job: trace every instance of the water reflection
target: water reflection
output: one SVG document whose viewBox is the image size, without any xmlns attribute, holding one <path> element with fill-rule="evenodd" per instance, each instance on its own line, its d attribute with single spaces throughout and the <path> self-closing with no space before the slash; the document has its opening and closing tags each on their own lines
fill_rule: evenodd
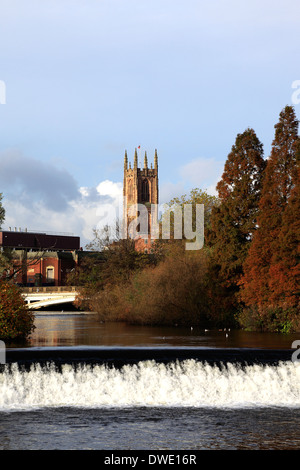
<svg viewBox="0 0 300 470">
<path fill-rule="evenodd" d="M 32 347 L 103 346 L 132 346 L 143 347 L 147 346 L 158 347 L 178 347 L 182 346 L 203 347 L 230 347 L 290 349 L 293 341 L 300 338 L 300 334 L 292 334 L 286 335 L 274 333 L 262 333 L 239 331 L 221 331 L 215 330 L 209 331 L 196 327 L 191 328 L 185 327 L 167 327 L 130 325 L 123 323 L 100 323 L 95 314 L 65 314 L 48 312 L 36 314 L 35 321 L 36 328 L 25 346 Z"/>
</svg>

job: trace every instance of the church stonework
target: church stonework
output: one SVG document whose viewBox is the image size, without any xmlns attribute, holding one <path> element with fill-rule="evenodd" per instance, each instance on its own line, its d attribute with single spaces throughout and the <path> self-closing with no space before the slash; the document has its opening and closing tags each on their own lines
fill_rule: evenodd
<svg viewBox="0 0 300 470">
<path fill-rule="evenodd" d="M 125 150 L 124 165 L 123 198 L 123 221 L 125 225 L 126 234 L 130 235 L 130 227 L 133 227 L 137 233 L 133 237 L 135 240 L 135 246 L 138 251 L 151 251 L 151 244 L 155 241 L 151 238 L 152 228 L 153 224 L 157 221 L 157 211 L 159 199 L 158 188 L 158 163 L 157 150 L 155 150 L 154 161 L 154 166 L 148 167 L 148 160 L 146 151 L 144 158 L 144 167 L 140 168 L 138 161 L 138 154 L 137 149 L 135 149 L 133 169 L 128 161 L 127 152 Z M 147 221 L 146 226 L 143 222 L 139 224 L 139 220 L 143 220 L 142 215 L 137 208 L 143 208 L 143 214 L 146 214 Z M 154 206 L 156 209 L 153 211 Z"/>
</svg>

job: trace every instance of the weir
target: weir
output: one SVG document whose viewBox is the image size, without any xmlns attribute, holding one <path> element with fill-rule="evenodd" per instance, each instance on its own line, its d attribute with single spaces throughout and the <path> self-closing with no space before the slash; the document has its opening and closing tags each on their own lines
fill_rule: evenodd
<svg viewBox="0 0 300 470">
<path fill-rule="evenodd" d="M 289 351 L 269 351 L 189 350 L 135 349 L 76 350 L 63 350 L 58 348 L 54 351 L 30 350 L 8 351 L 8 361 L 18 361 L 4 365 L 0 375 L 1 388 L 0 399 L 0 411 L 25 410 L 78 407 L 87 409 L 104 408 L 165 407 L 197 407 L 246 408 L 277 407 L 300 408 L 300 367 L 290 359 Z M 250 361 L 259 363 L 249 365 Z"/>
<path fill-rule="evenodd" d="M 165 364 L 192 359 L 198 362 L 221 366 L 228 363 L 233 364 L 239 364 L 243 366 L 256 364 L 267 365 L 277 365 L 281 362 L 292 362 L 293 349 L 257 349 L 235 348 L 170 348 L 116 347 L 109 348 L 105 347 L 92 348 L 74 347 L 59 347 L 57 348 L 25 348 L 7 349 L 6 354 L 6 364 L 11 364 L 16 363 L 26 369 L 31 367 L 32 364 L 46 365 L 50 363 L 60 366 L 67 364 L 75 366 L 79 364 L 98 365 L 105 364 L 116 368 L 120 368 L 126 365 L 132 365 L 144 361 L 152 361 Z"/>
</svg>

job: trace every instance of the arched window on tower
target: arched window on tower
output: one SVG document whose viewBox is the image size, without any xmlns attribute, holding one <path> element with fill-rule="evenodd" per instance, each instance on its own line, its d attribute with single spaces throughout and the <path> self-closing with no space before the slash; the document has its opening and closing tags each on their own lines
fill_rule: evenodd
<svg viewBox="0 0 300 470">
<path fill-rule="evenodd" d="M 142 183 L 142 202 L 149 202 L 149 185 L 148 180 L 143 180 Z"/>
</svg>

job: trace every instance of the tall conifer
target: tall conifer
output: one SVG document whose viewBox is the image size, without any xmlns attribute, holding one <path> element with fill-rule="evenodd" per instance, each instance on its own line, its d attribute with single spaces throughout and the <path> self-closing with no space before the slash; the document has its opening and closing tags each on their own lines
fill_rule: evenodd
<svg viewBox="0 0 300 470">
<path fill-rule="evenodd" d="M 213 208 L 211 219 L 211 231 L 209 237 L 209 243 L 212 249 L 211 275 L 215 278 L 218 291 L 216 295 L 222 297 L 223 310 L 230 309 L 234 310 L 237 306 L 235 295 L 238 290 L 237 284 L 242 273 L 242 267 L 257 223 L 258 203 L 261 193 L 262 177 L 265 166 L 263 155 L 263 146 L 253 129 L 248 128 L 242 134 L 238 134 L 226 161 L 222 177 L 217 186 L 220 205 Z M 221 304 L 217 309 L 222 310 Z"/>
<path fill-rule="evenodd" d="M 297 148 L 299 144 L 298 131 L 298 124 L 293 107 L 287 105 L 280 113 L 279 121 L 275 126 L 275 134 L 270 157 L 267 162 L 262 191 L 262 195 L 259 206 L 258 227 L 254 235 L 249 252 L 244 264 L 244 275 L 241 282 L 242 286 L 241 298 L 246 305 L 251 308 L 252 315 L 256 315 L 258 322 L 267 329 L 276 315 L 277 308 L 282 302 L 282 296 L 285 290 L 282 286 L 289 282 L 285 268 L 285 279 L 281 278 L 278 270 L 294 263 L 286 247 L 291 243 L 295 254 L 295 232 L 298 219 L 297 210 L 299 203 L 297 191 L 299 196 L 297 165 Z M 275 287 L 279 281 L 281 288 Z"/>
<path fill-rule="evenodd" d="M 282 218 L 281 230 L 277 239 L 277 246 L 273 254 L 270 266 L 269 280 L 270 292 L 269 303 L 279 308 L 283 315 L 282 320 L 288 319 L 294 323 L 294 313 L 300 312 L 300 216 L 300 168 L 298 163 L 298 171 L 295 178 L 295 183 Z M 290 319 L 284 314 L 291 315 Z M 294 324 L 294 328 L 300 325 Z"/>
</svg>

